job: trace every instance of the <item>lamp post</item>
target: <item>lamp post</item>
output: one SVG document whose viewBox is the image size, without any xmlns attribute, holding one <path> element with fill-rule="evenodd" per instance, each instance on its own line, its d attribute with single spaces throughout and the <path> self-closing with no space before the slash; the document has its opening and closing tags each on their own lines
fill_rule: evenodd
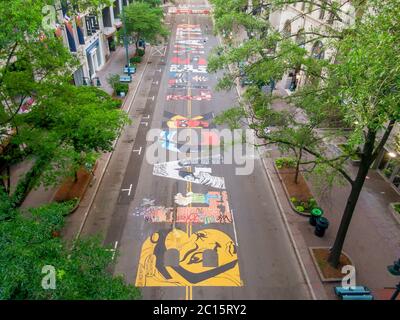
<svg viewBox="0 0 400 320">
<path fill-rule="evenodd" d="M 395 276 L 400 276 L 400 259 L 397 260 L 399 261 L 395 261 L 394 264 L 387 267 L 389 273 Z M 396 299 L 400 292 L 400 281 L 396 286 L 396 288 L 390 300 L 396 300 Z"/>
<path fill-rule="evenodd" d="M 126 66 L 128 69 L 128 75 L 130 78 L 131 74 L 130 71 L 129 52 L 129 45 L 127 37 L 126 21 L 125 16 L 125 11 L 123 3 L 122 6 L 122 15 L 123 25 L 124 39 L 124 43 L 126 54 Z"/>
</svg>

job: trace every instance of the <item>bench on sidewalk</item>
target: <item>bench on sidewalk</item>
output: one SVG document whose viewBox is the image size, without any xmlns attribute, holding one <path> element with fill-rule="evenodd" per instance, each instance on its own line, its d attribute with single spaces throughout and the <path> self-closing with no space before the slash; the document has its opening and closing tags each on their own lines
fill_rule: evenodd
<svg viewBox="0 0 400 320">
<path fill-rule="evenodd" d="M 353 287 L 334 287 L 334 291 L 336 295 L 344 300 L 373 300 L 373 295 L 372 297 L 371 292 L 367 287 L 361 286 L 355 286 Z"/>
<path fill-rule="evenodd" d="M 128 68 L 129 67 L 124 67 L 124 73 L 129 74 L 127 73 L 134 74 L 136 72 L 136 68 L 132 66 L 131 67 L 130 66 L 128 71 Z"/>
<path fill-rule="evenodd" d="M 120 78 L 120 82 L 125 83 L 130 83 L 132 81 L 132 77 L 130 76 L 121 75 Z"/>
<path fill-rule="evenodd" d="M 344 295 L 342 296 L 342 300 L 374 300 L 374 297 L 372 295 L 368 295 L 367 294 L 363 295 Z"/>
</svg>

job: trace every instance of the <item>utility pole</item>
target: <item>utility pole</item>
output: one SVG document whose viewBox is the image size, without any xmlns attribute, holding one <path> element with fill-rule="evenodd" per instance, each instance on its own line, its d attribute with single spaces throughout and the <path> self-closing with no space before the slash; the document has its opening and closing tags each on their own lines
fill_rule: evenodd
<svg viewBox="0 0 400 320">
<path fill-rule="evenodd" d="M 130 78 L 131 74 L 130 71 L 129 52 L 129 46 L 127 34 L 126 24 L 125 11 L 123 3 L 121 1 L 122 5 L 122 15 L 123 25 L 124 39 L 124 43 L 126 54 L 126 65 L 128 69 L 128 75 Z"/>
</svg>

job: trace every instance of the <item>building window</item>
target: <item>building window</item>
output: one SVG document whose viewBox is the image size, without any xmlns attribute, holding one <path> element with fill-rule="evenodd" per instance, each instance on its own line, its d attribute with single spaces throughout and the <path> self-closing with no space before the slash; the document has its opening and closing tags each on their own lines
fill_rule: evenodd
<svg viewBox="0 0 400 320">
<path fill-rule="evenodd" d="M 96 15 L 89 15 L 85 16 L 85 22 L 86 26 L 87 36 L 90 36 L 96 33 L 100 28 L 98 19 Z"/>
<path fill-rule="evenodd" d="M 327 24 L 333 24 L 334 20 L 334 14 L 331 12 L 330 11 L 329 17 L 327 22 L 329 23 Z"/>
<path fill-rule="evenodd" d="M 300 29 L 297 34 L 296 37 L 296 42 L 299 46 L 303 48 L 305 47 L 305 43 L 306 41 L 305 36 L 304 29 Z"/>
<path fill-rule="evenodd" d="M 308 8 L 308 13 L 311 13 L 313 9 L 314 5 L 314 1 L 310 1 Z"/>
<path fill-rule="evenodd" d="M 324 59 L 324 54 L 323 43 L 320 41 L 316 41 L 312 47 L 311 56 L 316 59 Z"/>
<path fill-rule="evenodd" d="M 289 20 L 287 20 L 284 25 L 283 30 L 283 32 L 282 33 L 285 38 L 289 38 L 291 35 L 291 21 Z"/>
<path fill-rule="evenodd" d="M 327 4 L 326 0 L 324 0 L 321 5 L 319 19 L 322 20 L 325 18 L 325 15 Z"/>
</svg>

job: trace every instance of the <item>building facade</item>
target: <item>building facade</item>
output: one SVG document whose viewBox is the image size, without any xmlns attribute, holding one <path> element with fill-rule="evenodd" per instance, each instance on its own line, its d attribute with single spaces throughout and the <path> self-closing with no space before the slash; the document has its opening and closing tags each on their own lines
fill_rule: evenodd
<svg viewBox="0 0 400 320">
<path fill-rule="evenodd" d="M 56 35 L 62 38 L 65 45 L 69 49 L 72 54 L 76 55 L 80 62 L 80 66 L 74 71 L 71 81 L 76 85 L 84 85 L 95 84 L 96 76 L 97 72 L 101 69 L 110 58 L 116 49 L 116 32 L 123 26 L 120 17 L 124 6 L 129 5 L 134 0 L 115 0 L 111 6 L 100 8 L 95 12 L 87 12 L 81 13 L 72 19 L 67 16 L 67 8 L 61 6 L 61 10 L 58 11 L 58 20 L 63 22 L 57 26 Z"/>
<path fill-rule="evenodd" d="M 322 40 L 318 40 L 311 42 L 307 38 L 307 33 L 315 30 L 327 28 L 339 29 L 344 25 L 353 24 L 355 15 L 354 9 L 348 1 L 342 0 L 343 4 L 341 8 L 342 12 L 341 16 L 342 22 L 338 21 L 331 12 L 326 9 L 327 0 L 319 0 L 321 1 L 299 2 L 285 6 L 282 10 L 276 11 L 270 13 L 269 20 L 273 28 L 279 31 L 284 35 L 291 37 L 302 47 L 306 49 L 312 56 L 318 59 L 329 59 L 333 58 L 333 53 L 325 45 Z M 289 94 L 304 83 L 306 79 L 300 67 L 293 70 L 283 77 L 283 78 L 277 85 L 278 88 L 285 89 Z"/>
</svg>

